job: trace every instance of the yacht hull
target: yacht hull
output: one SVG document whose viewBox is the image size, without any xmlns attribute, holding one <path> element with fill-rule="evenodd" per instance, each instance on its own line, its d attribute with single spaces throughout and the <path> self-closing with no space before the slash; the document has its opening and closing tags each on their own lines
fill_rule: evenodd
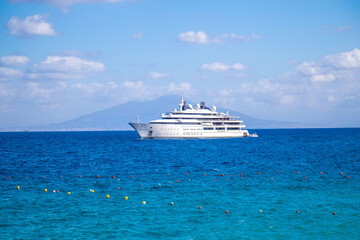
<svg viewBox="0 0 360 240">
<path fill-rule="evenodd" d="M 154 124 L 138 123 L 134 123 L 130 122 L 129 125 L 133 127 L 137 132 L 141 138 L 145 139 L 166 138 L 233 138 L 248 137 L 249 135 L 248 130 L 227 130 L 227 129 L 219 131 L 215 130 L 204 130 L 203 126 L 184 126 L 180 124 Z"/>
</svg>

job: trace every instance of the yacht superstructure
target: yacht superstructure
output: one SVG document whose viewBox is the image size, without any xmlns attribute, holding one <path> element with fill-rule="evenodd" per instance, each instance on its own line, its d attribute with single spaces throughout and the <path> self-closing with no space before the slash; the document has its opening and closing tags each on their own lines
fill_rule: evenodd
<svg viewBox="0 0 360 240">
<path fill-rule="evenodd" d="M 218 113 L 215 106 L 210 108 L 205 106 L 205 102 L 202 102 L 193 107 L 190 103 L 188 106 L 182 97 L 179 104 L 179 109 L 175 109 L 172 111 L 162 115 L 161 119 L 154 120 L 147 123 L 131 122 L 129 123 L 138 133 L 142 138 L 234 138 L 251 136 L 248 131 L 243 129 L 245 126 L 239 117 L 231 116 L 227 113 Z"/>
</svg>

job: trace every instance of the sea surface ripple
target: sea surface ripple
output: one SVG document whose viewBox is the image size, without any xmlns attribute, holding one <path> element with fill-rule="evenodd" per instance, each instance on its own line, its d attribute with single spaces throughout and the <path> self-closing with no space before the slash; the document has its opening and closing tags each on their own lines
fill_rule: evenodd
<svg viewBox="0 0 360 240">
<path fill-rule="evenodd" d="M 360 239 L 360 129 L 306 129 L 256 130 L 259 138 L 170 140 L 141 140 L 134 131 L 104 132 L 42 132 L 0 133 L 0 239 L 7 239 L 302 239 Z"/>
</svg>

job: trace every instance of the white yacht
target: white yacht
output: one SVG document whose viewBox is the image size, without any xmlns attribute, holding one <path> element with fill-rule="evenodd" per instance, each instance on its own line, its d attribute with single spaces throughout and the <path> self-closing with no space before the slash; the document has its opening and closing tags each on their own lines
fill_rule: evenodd
<svg viewBox="0 0 360 240">
<path fill-rule="evenodd" d="M 129 123 L 138 133 L 143 138 L 223 138 L 234 138 L 254 136 L 249 134 L 248 131 L 243 129 L 245 126 L 239 117 L 230 116 L 228 112 L 226 114 L 222 112 L 218 113 L 215 106 L 210 108 L 205 106 L 205 102 L 202 102 L 193 107 L 190 103 L 188 106 L 182 97 L 179 104 L 179 108 L 166 114 L 162 114 L 161 119 L 151 121 L 148 123 L 131 122 Z"/>
</svg>

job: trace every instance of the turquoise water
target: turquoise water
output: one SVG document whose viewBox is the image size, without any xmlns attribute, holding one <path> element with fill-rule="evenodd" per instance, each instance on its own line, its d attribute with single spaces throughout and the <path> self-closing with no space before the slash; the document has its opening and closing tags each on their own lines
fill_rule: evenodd
<svg viewBox="0 0 360 240">
<path fill-rule="evenodd" d="M 296 130 L 257 130 L 259 138 L 191 140 L 140 140 L 135 132 L 48 132 L 0 133 L 0 235 L 2 239 L 360 239 L 360 129 L 300 129 Z"/>
</svg>

